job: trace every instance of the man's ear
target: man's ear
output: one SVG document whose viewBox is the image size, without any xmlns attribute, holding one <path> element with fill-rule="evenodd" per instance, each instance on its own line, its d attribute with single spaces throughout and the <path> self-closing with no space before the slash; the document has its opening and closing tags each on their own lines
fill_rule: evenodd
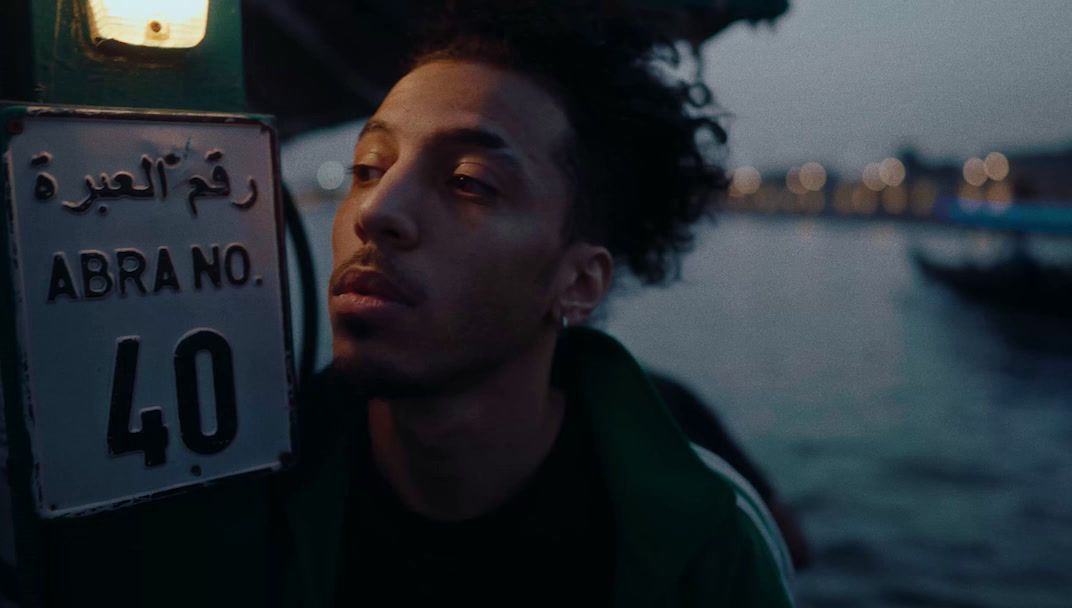
<svg viewBox="0 0 1072 608">
<path fill-rule="evenodd" d="M 566 257 L 566 280 L 555 301 L 553 312 L 556 322 L 561 324 L 563 317 L 570 326 L 580 324 L 597 308 L 610 288 L 613 277 L 613 259 L 606 248 L 583 242 L 570 244 Z"/>
</svg>

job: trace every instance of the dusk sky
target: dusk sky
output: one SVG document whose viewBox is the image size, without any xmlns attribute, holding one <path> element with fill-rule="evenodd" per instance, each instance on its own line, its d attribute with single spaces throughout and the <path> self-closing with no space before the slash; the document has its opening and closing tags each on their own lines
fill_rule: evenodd
<svg viewBox="0 0 1072 608">
<path fill-rule="evenodd" d="M 772 27 L 737 24 L 704 46 L 705 78 L 722 106 L 736 116 L 731 123 L 731 164 L 753 164 L 763 170 L 815 160 L 853 173 L 893 152 L 902 144 L 916 145 L 925 155 L 962 159 L 991 151 L 1072 145 L 1072 3 L 1067 0 L 877 1 L 845 0 L 790 0 L 790 11 Z"/>
<path fill-rule="evenodd" d="M 790 0 L 790 10 L 774 27 L 737 24 L 704 45 L 705 78 L 723 108 L 732 114 L 729 165 L 753 164 L 762 170 L 782 168 L 812 160 L 851 174 L 911 143 L 926 156 L 962 160 L 994 150 L 1005 152 L 1072 145 L 1072 0 L 945 0 Z M 352 124 L 306 136 L 284 146 L 284 174 L 292 184 L 310 183 L 323 162 L 348 163 L 357 129 Z"/>
</svg>

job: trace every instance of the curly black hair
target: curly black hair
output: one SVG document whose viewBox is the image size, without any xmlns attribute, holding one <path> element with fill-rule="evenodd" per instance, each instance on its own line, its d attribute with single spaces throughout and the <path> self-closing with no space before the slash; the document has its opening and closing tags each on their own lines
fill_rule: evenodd
<svg viewBox="0 0 1072 608">
<path fill-rule="evenodd" d="M 588 2 L 512 2 L 472 0 L 458 2 L 426 23 L 410 67 L 445 59 L 479 62 L 527 74 L 560 99 L 573 132 L 563 152 L 563 166 L 575 184 L 577 197 L 565 229 L 569 239 L 580 239 L 605 246 L 618 263 L 623 263 L 645 284 L 656 284 L 680 276 L 680 256 L 693 245 L 692 225 L 713 208 L 728 183 L 720 165 L 709 161 L 713 149 L 703 142 L 703 133 L 720 148 L 727 139 L 709 91 L 702 83 L 673 82 L 659 64 L 674 66 L 679 59 L 673 44 L 650 29 L 639 26 L 624 13 L 610 14 Z"/>
</svg>

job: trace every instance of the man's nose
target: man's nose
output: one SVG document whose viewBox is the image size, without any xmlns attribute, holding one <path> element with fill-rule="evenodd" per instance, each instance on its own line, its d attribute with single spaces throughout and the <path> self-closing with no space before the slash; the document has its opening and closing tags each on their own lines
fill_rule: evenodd
<svg viewBox="0 0 1072 608">
<path fill-rule="evenodd" d="M 372 241 L 382 248 L 409 249 L 415 248 L 421 239 L 417 217 L 421 198 L 417 167 L 408 167 L 396 161 L 376 182 L 354 192 L 357 205 L 354 227 L 356 235 L 364 242 Z"/>
</svg>

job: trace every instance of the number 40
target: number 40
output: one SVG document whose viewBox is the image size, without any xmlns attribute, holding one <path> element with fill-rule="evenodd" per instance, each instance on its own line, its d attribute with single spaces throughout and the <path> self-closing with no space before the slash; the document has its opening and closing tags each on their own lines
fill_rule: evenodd
<svg viewBox="0 0 1072 608">
<path fill-rule="evenodd" d="M 232 353 L 229 344 L 220 333 L 209 329 L 200 329 L 187 334 L 177 343 L 174 354 L 174 365 L 181 439 L 189 449 L 199 454 L 215 454 L 226 448 L 233 440 L 237 431 L 237 417 Z M 141 430 L 131 431 L 129 425 L 131 415 L 140 336 L 129 336 L 118 339 L 107 435 L 109 453 L 114 456 L 137 451 L 143 452 L 146 467 L 162 466 L 166 461 L 166 448 L 168 444 L 168 430 L 163 421 L 162 409 L 158 407 L 145 408 L 139 412 Z M 202 350 L 211 356 L 217 428 L 210 436 L 202 431 L 196 363 L 195 358 Z"/>
</svg>

